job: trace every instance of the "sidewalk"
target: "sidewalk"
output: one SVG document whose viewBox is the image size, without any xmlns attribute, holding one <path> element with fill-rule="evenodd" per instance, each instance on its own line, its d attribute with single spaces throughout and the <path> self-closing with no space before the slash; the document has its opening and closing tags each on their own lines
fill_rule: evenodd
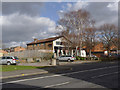
<svg viewBox="0 0 120 90">
<path fill-rule="evenodd" d="M 21 63 L 17 65 L 28 66 L 53 66 L 49 64 L 51 63 L 49 62 L 43 62 L 39 63 Z M 63 65 L 76 64 L 88 63 L 95 62 L 99 62 L 97 61 L 75 61 L 73 62 L 59 62 L 59 65 Z"/>
</svg>

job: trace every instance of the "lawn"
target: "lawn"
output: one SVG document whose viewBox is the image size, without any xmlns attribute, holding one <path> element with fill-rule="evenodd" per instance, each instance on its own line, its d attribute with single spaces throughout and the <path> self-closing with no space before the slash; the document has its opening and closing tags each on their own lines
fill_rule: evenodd
<svg viewBox="0 0 120 90">
<path fill-rule="evenodd" d="M 1 72 L 11 71 L 22 70 L 31 69 L 35 69 L 47 67 L 48 66 L 23 66 L 11 65 L 0 65 L 0 72 L 3 71 Z"/>
</svg>

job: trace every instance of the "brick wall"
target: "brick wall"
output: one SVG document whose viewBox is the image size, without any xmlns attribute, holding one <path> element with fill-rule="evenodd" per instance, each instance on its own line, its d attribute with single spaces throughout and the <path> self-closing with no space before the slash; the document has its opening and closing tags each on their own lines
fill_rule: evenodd
<svg viewBox="0 0 120 90">
<path fill-rule="evenodd" d="M 41 49 L 48 50 L 53 50 L 53 42 L 51 42 L 53 41 L 49 42 L 37 44 L 28 45 L 27 48 L 29 50 L 37 50 Z"/>
</svg>

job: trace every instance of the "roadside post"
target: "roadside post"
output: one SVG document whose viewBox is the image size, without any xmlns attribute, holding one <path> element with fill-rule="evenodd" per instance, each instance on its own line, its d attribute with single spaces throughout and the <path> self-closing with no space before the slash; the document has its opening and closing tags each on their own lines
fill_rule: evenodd
<svg viewBox="0 0 120 90">
<path fill-rule="evenodd" d="M 56 65 L 59 65 L 59 60 L 56 59 Z"/>
<path fill-rule="evenodd" d="M 52 65 L 55 66 L 56 66 L 56 59 L 52 59 Z"/>
<path fill-rule="evenodd" d="M 55 66 L 58 65 L 59 65 L 59 60 L 53 59 L 51 59 L 51 65 Z"/>
</svg>

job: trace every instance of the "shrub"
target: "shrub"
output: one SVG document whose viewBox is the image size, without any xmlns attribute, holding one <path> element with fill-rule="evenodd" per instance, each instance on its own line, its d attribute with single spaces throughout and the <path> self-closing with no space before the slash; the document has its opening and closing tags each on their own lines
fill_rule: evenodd
<svg viewBox="0 0 120 90">
<path fill-rule="evenodd" d="M 80 60 L 79 56 L 76 56 L 76 60 Z"/>
<path fill-rule="evenodd" d="M 80 57 L 80 60 L 84 60 L 85 58 L 84 57 Z"/>
<path fill-rule="evenodd" d="M 76 60 L 85 60 L 85 57 L 76 56 Z"/>
</svg>

